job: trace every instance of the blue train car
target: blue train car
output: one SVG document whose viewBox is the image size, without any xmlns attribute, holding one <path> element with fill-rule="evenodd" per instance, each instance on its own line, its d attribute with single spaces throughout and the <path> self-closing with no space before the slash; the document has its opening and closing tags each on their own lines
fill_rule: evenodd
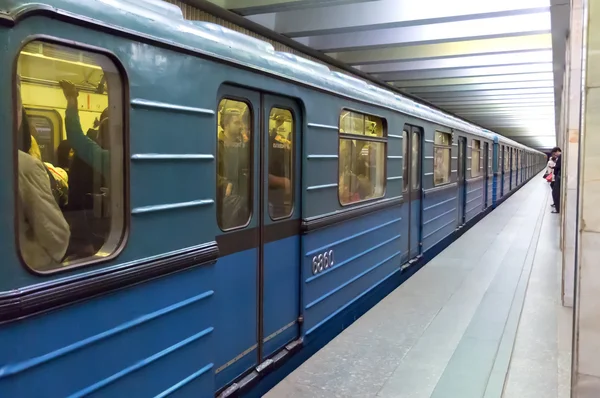
<svg viewBox="0 0 600 398">
<path fill-rule="evenodd" d="M 0 94 L 1 158 L 0 223 L 0 397 L 228 396 L 261 394 L 398 285 L 444 247 L 545 166 L 545 155 L 484 129 L 300 57 L 275 51 L 270 44 L 210 23 L 185 21 L 179 8 L 158 0 L 78 2 L 69 0 L 5 1 L 0 13 L 0 80 L 5 89 Z"/>
</svg>

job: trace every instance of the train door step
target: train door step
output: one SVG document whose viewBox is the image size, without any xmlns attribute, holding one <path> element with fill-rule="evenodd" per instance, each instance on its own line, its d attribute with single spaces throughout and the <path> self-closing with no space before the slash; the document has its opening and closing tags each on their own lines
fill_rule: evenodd
<svg viewBox="0 0 600 398">
<path fill-rule="evenodd" d="M 250 388 L 265 375 L 275 369 L 286 360 L 298 349 L 302 346 L 303 339 L 302 337 L 291 342 L 269 359 L 267 359 L 251 370 L 249 374 L 248 374 L 238 381 L 233 383 L 219 394 L 218 393 L 218 398 L 231 398 L 239 396 L 243 391 Z"/>
<path fill-rule="evenodd" d="M 410 260 L 408 262 L 401 266 L 401 270 L 403 270 L 410 267 L 419 262 L 419 261 L 422 257 L 422 255 L 419 255 Z"/>
</svg>

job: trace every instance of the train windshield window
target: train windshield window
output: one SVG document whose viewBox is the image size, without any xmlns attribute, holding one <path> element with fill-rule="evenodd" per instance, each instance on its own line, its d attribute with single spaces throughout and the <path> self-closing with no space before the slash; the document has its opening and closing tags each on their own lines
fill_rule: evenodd
<svg viewBox="0 0 600 398">
<path fill-rule="evenodd" d="M 65 46 L 35 40 L 25 46 L 18 58 L 16 82 L 17 114 L 18 198 L 18 237 L 20 254 L 26 265 L 36 271 L 45 272 L 105 259 L 115 254 L 123 239 L 125 228 L 123 90 L 121 75 L 113 61 L 103 55 Z"/>
<path fill-rule="evenodd" d="M 480 162 L 481 146 L 481 142 L 478 140 L 473 140 L 472 142 L 471 161 L 471 177 L 476 177 L 480 175 Z"/>
<path fill-rule="evenodd" d="M 218 109 L 218 125 L 217 130 L 218 146 L 217 157 L 218 161 L 217 178 L 217 219 L 219 227 L 223 230 L 229 230 L 246 226 L 249 222 L 251 217 L 252 201 L 251 167 L 252 163 L 252 119 L 251 110 L 246 102 L 225 98 L 220 101 Z"/>
<path fill-rule="evenodd" d="M 381 118 L 349 111 L 343 111 L 340 116 L 339 145 L 339 194 L 340 204 L 345 205 L 374 198 L 383 197 L 385 188 L 385 159 L 387 139 L 385 128 L 385 121 Z"/>
<path fill-rule="evenodd" d="M 288 109 L 272 108 L 270 112 L 269 123 L 269 174 L 268 178 L 269 188 L 268 194 L 269 210 L 270 217 L 275 220 L 290 217 L 293 210 L 293 158 L 295 138 L 293 137 L 294 127 L 294 119 L 292 114 Z"/>
<path fill-rule="evenodd" d="M 437 131 L 436 130 L 434 140 L 434 186 L 444 184 L 450 182 L 450 170 L 451 150 L 452 138 L 451 134 Z"/>
</svg>

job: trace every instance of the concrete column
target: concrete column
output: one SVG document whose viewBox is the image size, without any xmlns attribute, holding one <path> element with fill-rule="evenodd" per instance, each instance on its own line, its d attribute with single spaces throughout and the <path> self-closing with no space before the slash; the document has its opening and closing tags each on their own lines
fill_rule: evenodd
<svg viewBox="0 0 600 398">
<path fill-rule="evenodd" d="M 580 169 L 579 181 L 580 185 L 577 261 L 575 297 L 575 310 L 573 360 L 573 398 L 600 397 L 600 215 L 600 35 L 600 0 L 588 0 L 587 5 L 587 24 L 584 28 L 585 40 L 584 54 L 585 58 L 585 83 L 583 93 L 583 113 L 581 134 Z"/>
<path fill-rule="evenodd" d="M 561 227 L 562 271 L 562 304 L 571 308 L 573 304 L 575 261 L 575 253 L 577 210 L 577 196 L 581 105 L 582 80 L 583 8 L 581 0 L 573 0 L 571 12 L 570 34 L 567 46 L 566 63 L 567 67 L 565 75 L 568 80 L 564 87 L 566 96 L 563 103 L 563 108 L 565 112 L 565 128 L 560 145 L 563 151 L 563 168 L 561 186 L 562 192 L 561 213 Z"/>
</svg>

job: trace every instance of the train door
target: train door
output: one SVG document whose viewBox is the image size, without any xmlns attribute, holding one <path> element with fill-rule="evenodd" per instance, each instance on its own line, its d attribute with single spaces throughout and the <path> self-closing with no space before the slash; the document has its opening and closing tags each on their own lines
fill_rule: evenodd
<svg viewBox="0 0 600 398">
<path fill-rule="evenodd" d="M 217 220 L 222 233 L 217 237 L 221 258 L 217 264 L 218 284 L 216 288 L 218 301 L 217 328 L 224 341 L 218 356 L 217 381 L 220 387 L 247 370 L 260 364 L 269 356 L 299 337 L 300 295 L 300 197 L 300 129 L 302 125 L 302 115 L 296 103 L 289 99 L 224 85 L 220 90 L 218 113 L 217 188 Z"/>
<path fill-rule="evenodd" d="M 489 175 L 489 143 L 485 142 L 484 143 L 483 151 L 484 153 L 483 175 L 484 193 L 484 208 L 488 207 Z"/>
<path fill-rule="evenodd" d="M 403 133 L 404 159 L 404 194 L 408 209 L 408 252 L 408 259 L 413 259 L 421 254 L 422 242 L 422 230 L 421 228 L 422 212 L 422 138 L 423 140 L 422 128 L 406 124 Z"/>
<path fill-rule="evenodd" d="M 466 137 L 459 137 L 458 142 L 458 188 L 458 209 L 459 213 L 458 215 L 459 225 L 463 225 L 465 223 L 466 215 L 466 195 L 467 191 L 466 176 L 466 152 L 467 142 Z"/>
<path fill-rule="evenodd" d="M 263 95 L 262 100 L 263 123 L 262 130 L 262 173 L 261 205 L 262 211 L 261 254 L 259 294 L 260 299 L 259 316 L 259 342 L 261 361 L 299 337 L 300 329 L 299 321 L 300 311 L 300 258 L 300 202 L 301 198 L 300 181 L 300 129 L 302 125 L 301 113 L 295 102 L 289 99 L 270 95 Z"/>
</svg>

